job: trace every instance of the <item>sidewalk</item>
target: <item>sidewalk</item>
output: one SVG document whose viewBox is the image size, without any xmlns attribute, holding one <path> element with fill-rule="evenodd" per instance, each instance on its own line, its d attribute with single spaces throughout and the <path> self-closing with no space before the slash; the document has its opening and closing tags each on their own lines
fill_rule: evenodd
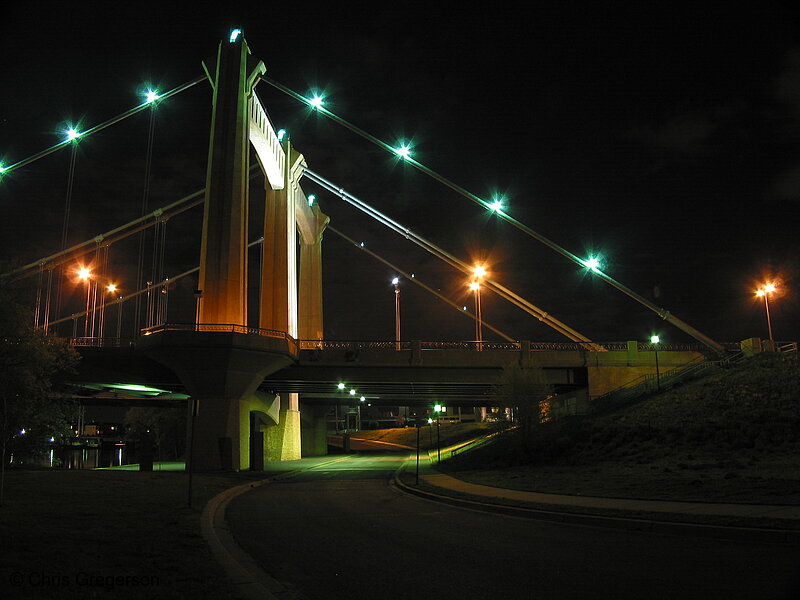
<svg viewBox="0 0 800 600">
<path fill-rule="evenodd" d="M 491 487 L 467 482 L 440 472 L 434 466 L 436 452 L 420 454 L 419 483 L 416 474 L 416 454 L 411 455 L 395 478 L 395 485 L 404 491 L 425 498 L 473 509 L 556 522 L 609 527 L 658 533 L 687 534 L 800 545 L 800 506 L 692 502 L 575 496 L 543 493 Z"/>
</svg>

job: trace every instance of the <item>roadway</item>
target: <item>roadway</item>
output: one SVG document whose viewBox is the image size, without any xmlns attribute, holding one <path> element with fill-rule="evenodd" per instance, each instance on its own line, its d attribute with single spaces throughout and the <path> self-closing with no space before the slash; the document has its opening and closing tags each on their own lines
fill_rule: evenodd
<svg viewBox="0 0 800 600">
<path fill-rule="evenodd" d="M 392 476 L 407 454 L 371 451 L 327 461 L 290 477 L 281 479 L 235 497 L 227 506 L 226 520 L 237 543 L 269 574 L 288 590 L 275 596 L 298 598 L 478 599 L 621 598 L 700 598 L 705 599 L 798 598 L 796 569 L 800 561 L 800 550 L 795 546 L 647 533 L 553 523 L 453 507 L 404 494 L 391 485 Z"/>
</svg>

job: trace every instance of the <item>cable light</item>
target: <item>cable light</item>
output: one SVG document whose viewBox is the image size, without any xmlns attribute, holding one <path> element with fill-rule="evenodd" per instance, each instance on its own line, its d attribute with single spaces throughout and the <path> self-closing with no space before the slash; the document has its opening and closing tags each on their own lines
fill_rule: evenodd
<svg viewBox="0 0 800 600">
<path fill-rule="evenodd" d="M 489 210 L 524 233 L 532 237 L 581 267 L 586 267 L 586 261 L 530 228 L 501 210 L 495 210 L 493 205 L 430 169 L 409 156 L 404 160 L 424 173 L 485 209 Z M 659 307 L 628 288 L 600 270 L 592 270 L 604 281 L 654 312 L 662 318 L 719 353 L 725 352 L 723 346 L 673 315 L 667 310 Z M 362 137 L 393 154 L 397 154 L 396 150 L 384 142 L 326 109 L 321 109 L 320 112 Z M 292 97 L 307 103 L 306 99 L 292 90 L 265 76 L 263 81 Z"/>
</svg>

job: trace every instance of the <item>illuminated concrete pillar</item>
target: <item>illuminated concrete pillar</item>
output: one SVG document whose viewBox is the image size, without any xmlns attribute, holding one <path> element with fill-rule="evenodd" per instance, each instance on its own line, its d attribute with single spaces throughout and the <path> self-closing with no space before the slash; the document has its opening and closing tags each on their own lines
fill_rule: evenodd
<svg viewBox="0 0 800 600">
<path fill-rule="evenodd" d="M 260 328 L 288 332 L 290 320 L 289 309 L 289 274 L 288 265 L 289 261 L 287 224 L 288 220 L 287 189 L 275 190 L 268 187 L 266 194 L 264 232 L 261 280 L 261 290 L 259 324 Z M 291 235 L 292 242 L 295 235 Z"/>
<path fill-rule="evenodd" d="M 302 424 L 302 456 L 322 456 L 327 455 L 328 451 L 327 440 L 327 418 L 328 406 L 310 406 L 301 404 Z"/>
<path fill-rule="evenodd" d="M 297 251 L 296 199 L 301 192 L 299 186 L 303 157 L 287 142 L 285 155 L 287 161 L 283 189 L 273 190 L 271 184 L 267 184 L 264 225 L 259 324 L 261 328 L 285 332 L 294 338 L 298 338 Z M 281 407 L 279 423 L 268 430 L 265 445 L 268 460 L 293 460 L 301 458 L 299 398 L 297 393 L 281 394 Z"/>
<path fill-rule="evenodd" d="M 215 62 L 204 61 L 204 67 L 213 87 L 213 113 L 209 148 L 205 207 L 201 247 L 199 289 L 203 292 L 199 310 L 199 323 L 234 324 L 247 325 L 247 234 L 250 104 L 254 87 L 265 70 L 263 63 L 252 58 L 243 37 L 238 37 L 234 42 L 221 42 Z"/>
<path fill-rule="evenodd" d="M 279 419 L 277 424 L 268 428 L 266 432 L 265 447 L 265 453 L 268 461 L 275 461 L 296 460 L 301 458 L 301 438 L 300 415 L 298 400 L 298 394 L 294 393 L 280 394 L 280 404 Z"/>
<path fill-rule="evenodd" d="M 297 246 L 296 197 L 299 192 L 299 182 L 303 158 L 287 141 L 286 153 L 287 167 L 285 171 L 286 180 L 282 189 L 275 190 L 267 183 L 264 225 L 264 240 L 262 252 L 262 277 L 259 324 L 263 328 L 285 332 L 297 339 Z"/>
<path fill-rule="evenodd" d="M 324 229 L 330 219 L 320 211 L 318 206 L 310 206 L 311 218 L 306 221 L 310 227 L 306 232 L 304 227 L 300 227 L 301 235 L 299 277 L 298 336 L 302 340 L 316 340 L 320 341 L 324 340 L 323 326 L 322 267 L 322 239 Z"/>
<path fill-rule="evenodd" d="M 192 468 L 199 471 L 248 469 L 254 454 L 251 442 L 270 414 L 279 412 L 272 400 L 260 396 L 256 390 L 266 375 L 276 372 L 296 360 L 296 347 L 284 338 L 246 334 L 235 330 L 211 331 L 201 327 L 193 331 L 168 328 L 137 340 L 137 347 L 176 373 L 198 407 L 189 423 L 191 443 L 188 454 Z M 265 70 L 262 62 L 252 59 L 242 37 L 234 37 L 231 42 L 221 42 L 216 60 L 203 63 L 213 87 L 213 107 L 201 251 L 199 287 L 203 292 L 198 312 L 198 323 L 247 325 L 247 226 L 250 124 L 264 121 L 254 118 L 253 87 Z M 290 429 L 285 436 L 291 441 L 292 433 Z M 256 468 L 264 461 L 256 460 Z"/>
</svg>

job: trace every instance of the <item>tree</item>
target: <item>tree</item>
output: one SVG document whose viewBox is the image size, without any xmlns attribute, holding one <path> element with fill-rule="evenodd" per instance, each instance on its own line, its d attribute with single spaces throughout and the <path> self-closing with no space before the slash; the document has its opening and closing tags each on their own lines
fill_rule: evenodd
<svg viewBox="0 0 800 600">
<path fill-rule="evenodd" d="M 43 454 L 49 447 L 50 439 L 65 434 L 69 428 L 68 415 L 72 406 L 56 396 L 55 392 L 63 376 L 73 371 L 80 357 L 62 338 L 45 335 L 44 331 L 34 328 L 32 314 L 16 298 L 13 292 L 4 281 L 0 278 L 0 443 L 2 447 L 2 458 L 0 464 L 4 470 L 11 457 L 28 457 Z"/>
<path fill-rule="evenodd" d="M 531 360 L 520 363 L 516 362 L 508 364 L 504 369 L 494 389 L 493 397 L 499 406 L 514 409 L 518 419 L 523 436 L 523 440 L 527 444 L 533 427 L 549 419 L 549 408 L 548 399 L 553 393 L 553 386 L 549 382 L 543 368 Z"/>
<path fill-rule="evenodd" d="M 182 454 L 186 427 L 186 407 L 165 406 L 163 407 L 132 407 L 127 410 L 124 423 L 129 438 L 137 440 L 143 444 L 151 444 L 155 446 L 159 461 L 167 456 L 172 459 L 176 459 Z"/>
</svg>

